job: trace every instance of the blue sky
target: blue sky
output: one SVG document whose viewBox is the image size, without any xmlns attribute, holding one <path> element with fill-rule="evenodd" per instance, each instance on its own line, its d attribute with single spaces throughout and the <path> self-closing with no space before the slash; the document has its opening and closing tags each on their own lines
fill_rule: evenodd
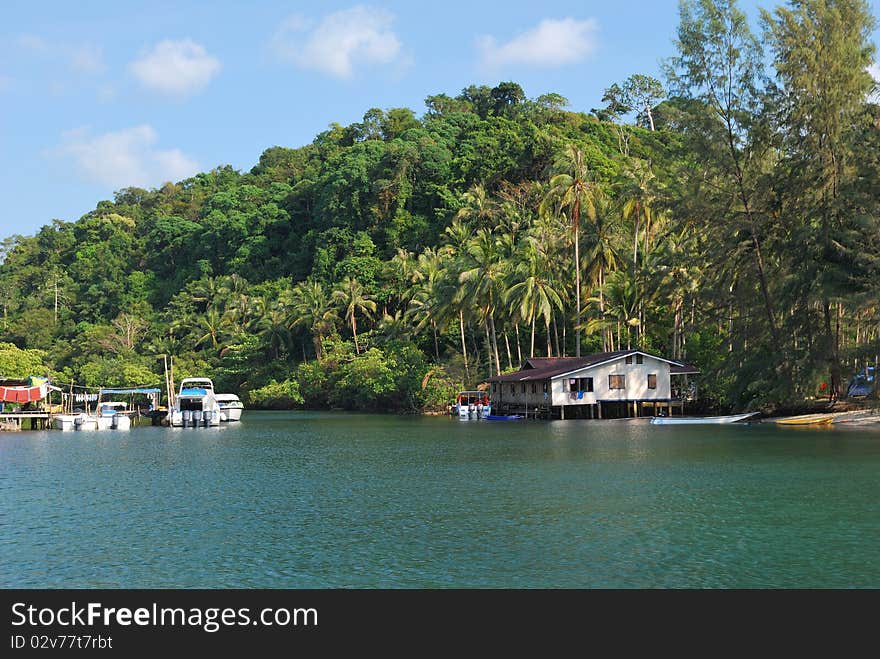
<svg viewBox="0 0 880 659">
<path fill-rule="evenodd" d="M 493 85 L 505 79 L 520 83 L 529 97 L 555 91 L 570 99 L 572 109 L 587 111 L 598 105 L 604 88 L 636 72 L 659 76 L 659 61 L 673 54 L 673 40 L 678 20 L 676 0 L 596 2 L 591 0 L 396 2 L 350 2 L 114 1 L 48 2 L 5 0 L 0 8 L 0 238 L 16 233 L 31 234 L 55 218 L 73 221 L 126 185 L 152 187 L 227 163 L 245 172 L 254 165 L 265 148 L 275 145 L 300 147 L 333 122 L 358 122 L 368 108 L 412 107 L 421 116 L 425 96 L 438 93 L 454 95 L 471 83 Z M 741 5 L 755 19 L 757 6 L 773 6 L 749 0 Z M 880 1 L 870 2 L 876 16 Z"/>
</svg>

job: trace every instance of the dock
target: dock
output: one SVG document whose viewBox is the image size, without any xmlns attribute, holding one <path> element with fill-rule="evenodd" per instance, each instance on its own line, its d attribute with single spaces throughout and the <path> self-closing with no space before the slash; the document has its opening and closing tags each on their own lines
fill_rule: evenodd
<svg viewBox="0 0 880 659">
<path fill-rule="evenodd" d="M 23 421 L 30 420 L 29 429 L 34 430 L 43 430 L 50 426 L 51 413 L 44 411 L 23 412 L 0 412 L 0 430 L 9 431 L 17 431 L 22 429 Z"/>
</svg>

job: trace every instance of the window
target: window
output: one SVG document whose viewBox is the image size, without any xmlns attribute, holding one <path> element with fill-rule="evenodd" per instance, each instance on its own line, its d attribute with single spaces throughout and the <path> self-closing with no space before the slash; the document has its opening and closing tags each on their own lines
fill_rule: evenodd
<svg viewBox="0 0 880 659">
<path fill-rule="evenodd" d="M 632 355 L 630 355 L 625 358 L 625 363 L 628 365 L 633 364 Z"/>
<path fill-rule="evenodd" d="M 511 384 L 510 387 L 510 392 L 511 394 L 515 394 L 515 384 Z"/>
<path fill-rule="evenodd" d="M 526 393 L 526 384 L 523 382 L 521 386 L 521 393 L 524 394 Z"/>
<path fill-rule="evenodd" d="M 534 394 L 536 393 L 536 383 L 533 382 L 531 388 L 531 393 Z"/>
<path fill-rule="evenodd" d="M 565 391 L 577 391 L 577 378 L 572 378 L 567 380 L 567 385 L 563 387 Z"/>
<path fill-rule="evenodd" d="M 648 374 L 647 379 L 647 385 L 648 389 L 657 389 L 657 374 Z"/>
<path fill-rule="evenodd" d="M 543 393 L 547 393 L 548 391 L 548 384 L 545 380 L 542 385 L 542 389 Z"/>
<path fill-rule="evenodd" d="M 492 391 L 494 394 L 497 390 L 497 383 L 493 383 L 492 386 Z"/>
<path fill-rule="evenodd" d="M 609 389 L 613 390 L 618 389 L 622 390 L 626 388 L 625 383 L 625 375 L 609 375 Z"/>
<path fill-rule="evenodd" d="M 643 355 L 639 354 L 637 354 L 636 357 L 636 364 L 643 364 Z"/>
<path fill-rule="evenodd" d="M 585 392 L 593 392 L 593 377 L 587 377 L 585 378 L 580 378 L 579 383 L 578 390 Z"/>
</svg>

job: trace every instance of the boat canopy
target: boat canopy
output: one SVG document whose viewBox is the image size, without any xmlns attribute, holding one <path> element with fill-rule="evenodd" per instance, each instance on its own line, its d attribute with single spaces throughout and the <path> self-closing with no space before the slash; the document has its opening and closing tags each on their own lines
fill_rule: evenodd
<svg viewBox="0 0 880 659">
<path fill-rule="evenodd" d="M 181 390 L 179 395 L 180 397 L 197 396 L 206 396 L 208 392 L 206 388 L 186 388 Z"/>
<path fill-rule="evenodd" d="M 143 394 L 148 395 L 161 393 L 160 388 L 133 388 L 129 389 L 101 389 L 100 394 Z"/>
</svg>

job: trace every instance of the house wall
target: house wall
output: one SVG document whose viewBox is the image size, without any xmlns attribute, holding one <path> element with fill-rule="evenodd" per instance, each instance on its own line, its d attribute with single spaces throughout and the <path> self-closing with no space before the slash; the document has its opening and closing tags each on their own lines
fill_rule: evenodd
<svg viewBox="0 0 880 659">
<path fill-rule="evenodd" d="M 538 381 L 494 383 L 496 390 L 490 388 L 492 405 L 503 403 L 513 405 L 524 406 L 532 408 L 550 404 L 550 396 L 549 385 L 546 399 L 542 388 L 545 381 Z M 533 384 L 535 388 L 535 393 L 531 393 Z M 525 394 L 521 391 L 525 384 Z"/>
<path fill-rule="evenodd" d="M 625 356 L 609 363 L 586 368 L 554 378 L 551 383 L 552 395 L 552 405 L 589 405 L 601 401 L 668 400 L 671 396 L 670 373 L 670 365 L 666 362 L 644 355 L 644 364 L 637 364 L 634 354 L 632 364 L 625 364 Z M 564 384 L 571 378 L 592 377 L 594 392 L 584 392 L 582 399 L 571 398 L 570 392 L 564 390 Z M 626 389 L 610 390 L 608 375 L 626 375 Z M 648 374 L 657 374 L 657 389 L 648 389 Z"/>
</svg>

